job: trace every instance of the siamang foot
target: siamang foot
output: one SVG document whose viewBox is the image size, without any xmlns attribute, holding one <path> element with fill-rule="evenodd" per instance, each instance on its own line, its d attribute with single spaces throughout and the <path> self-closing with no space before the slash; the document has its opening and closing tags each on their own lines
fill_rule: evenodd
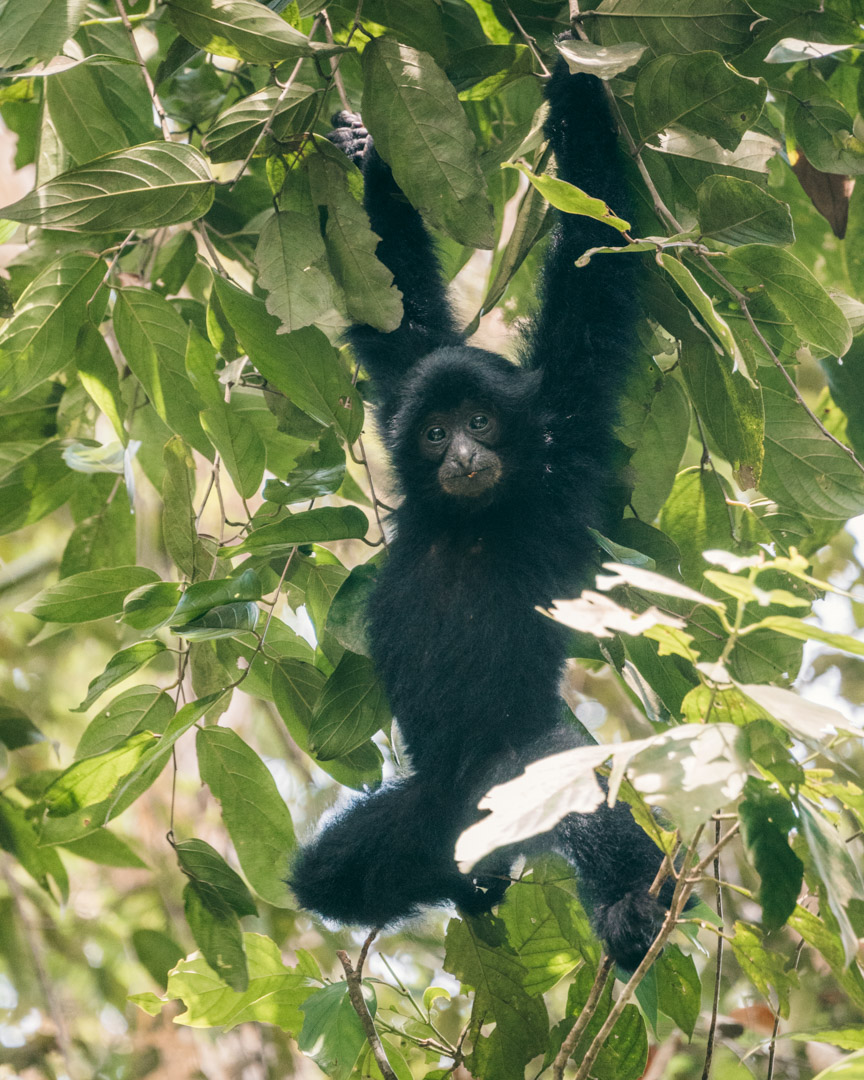
<svg viewBox="0 0 864 1080">
<path fill-rule="evenodd" d="M 327 139 L 350 158 L 356 165 L 361 166 L 369 141 L 369 135 L 359 114 L 343 110 L 333 115 L 331 121 L 334 125 L 334 129 L 326 135 Z"/>
<path fill-rule="evenodd" d="M 633 891 L 614 903 L 596 905 L 593 914 L 593 921 L 597 934 L 604 942 L 610 956 L 623 968 L 628 971 L 635 970 L 644 957 L 660 929 L 667 911 L 666 906 L 645 891 Z"/>
<path fill-rule="evenodd" d="M 485 876 L 474 878 L 461 876 L 457 879 L 451 894 L 451 897 L 461 911 L 470 915 L 478 915 L 489 911 L 501 901 L 510 882 L 507 878 L 496 876 Z"/>
</svg>

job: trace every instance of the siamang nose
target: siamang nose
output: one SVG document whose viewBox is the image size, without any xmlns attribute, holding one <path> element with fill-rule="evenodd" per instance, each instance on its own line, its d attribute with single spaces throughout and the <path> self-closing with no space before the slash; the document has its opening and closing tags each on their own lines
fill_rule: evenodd
<svg viewBox="0 0 864 1080">
<path fill-rule="evenodd" d="M 454 440 L 451 446 L 451 459 L 467 472 L 473 464 L 476 456 L 476 447 L 472 441 L 464 436 L 457 436 Z"/>
</svg>

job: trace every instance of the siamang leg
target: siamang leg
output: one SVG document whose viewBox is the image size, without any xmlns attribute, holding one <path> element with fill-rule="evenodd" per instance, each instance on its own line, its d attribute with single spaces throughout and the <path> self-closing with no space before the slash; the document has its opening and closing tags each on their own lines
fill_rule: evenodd
<svg viewBox="0 0 864 1080">
<path fill-rule="evenodd" d="M 501 897 L 507 881 L 471 877 L 458 873 L 453 856 L 456 839 L 468 822 L 464 821 L 465 807 L 441 781 L 428 785 L 414 776 L 384 785 L 370 795 L 361 797 L 329 823 L 311 843 L 300 851 L 291 868 L 288 880 L 301 906 L 337 922 L 367 926 L 383 926 L 416 913 L 421 906 L 438 904 L 451 900 L 470 914 L 489 909 Z"/>
</svg>

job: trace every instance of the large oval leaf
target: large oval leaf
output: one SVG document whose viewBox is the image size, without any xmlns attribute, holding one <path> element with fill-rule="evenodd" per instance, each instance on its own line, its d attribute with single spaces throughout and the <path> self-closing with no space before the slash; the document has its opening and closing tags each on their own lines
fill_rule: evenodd
<svg viewBox="0 0 864 1080">
<path fill-rule="evenodd" d="M 261 64 L 274 64 L 283 60 L 315 55 L 328 55 L 347 51 L 347 46 L 311 41 L 268 7 L 253 0 L 169 0 L 168 5 L 172 20 L 182 35 L 193 44 L 209 53 Z"/>
<path fill-rule="evenodd" d="M 208 211 L 214 199 L 214 185 L 207 161 L 199 151 L 187 144 L 157 141 L 115 152 L 63 173 L 41 185 L 17 202 L 0 210 L 3 217 L 24 223 L 74 231 L 94 233 L 135 228 L 154 228 L 198 219 Z"/>
<path fill-rule="evenodd" d="M 411 203 L 455 239 L 468 246 L 490 248 L 494 241 L 493 221 L 473 135 L 454 87 L 429 55 L 380 36 L 367 45 L 363 53 L 364 84 L 362 109 L 364 120 L 382 157 L 391 166 L 395 179 Z"/>
</svg>

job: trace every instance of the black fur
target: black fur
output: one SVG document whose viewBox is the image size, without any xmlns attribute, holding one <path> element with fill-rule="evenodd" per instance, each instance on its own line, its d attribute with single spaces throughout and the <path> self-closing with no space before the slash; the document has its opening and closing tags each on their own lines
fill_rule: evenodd
<svg viewBox="0 0 864 1080">
<path fill-rule="evenodd" d="M 552 238 L 542 282 L 540 310 L 524 339 L 522 366 L 464 344 L 456 329 L 432 245 L 419 215 L 401 194 L 357 116 L 342 113 L 331 139 L 364 168 L 366 209 L 381 240 L 378 251 L 403 294 L 406 316 L 390 335 L 357 325 L 349 332 L 354 349 L 374 381 L 380 403 L 378 416 L 405 499 L 396 512 L 396 537 L 368 611 L 374 658 L 410 754 L 413 773 L 355 801 L 299 853 L 289 878 L 301 905 L 338 921 L 380 927 L 422 907 L 452 899 L 465 911 L 485 910 L 500 899 L 514 852 L 495 853 L 476 880 L 457 873 L 452 851 L 459 833 L 478 818 L 477 802 L 491 785 L 514 776 L 539 757 L 581 743 L 566 720 L 558 688 L 566 654 L 567 633 L 535 608 L 581 592 L 597 568 L 589 527 L 605 529 L 613 513 L 616 402 L 633 360 L 637 263 L 632 256 L 598 256 L 583 270 L 573 264 L 588 247 L 622 242 L 611 227 L 581 216 L 564 215 Z M 584 816 L 572 815 L 531 847 L 560 850 L 573 862 L 598 933 L 623 967 L 635 968 L 653 938 L 666 908 L 646 893 L 661 861 L 661 854 L 621 804 Z M 570 76 L 562 63 L 550 83 L 548 128 L 561 176 L 626 214 L 628 202 L 617 157 L 616 138 L 601 86 L 592 76 Z M 495 447 L 504 470 L 490 501 L 448 496 L 439 485 L 434 465 L 418 452 L 423 417 L 431 411 L 446 411 L 466 400 L 485 402 L 496 410 L 503 434 Z"/>
</svg>

